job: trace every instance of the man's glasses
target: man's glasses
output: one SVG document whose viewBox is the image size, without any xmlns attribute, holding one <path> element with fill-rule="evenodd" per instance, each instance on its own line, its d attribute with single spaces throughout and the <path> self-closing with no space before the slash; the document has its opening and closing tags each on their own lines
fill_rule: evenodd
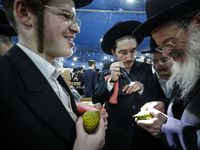
<svg viewBox="0 0 200 150">
<path fill-rule="evenodd" d="M 58 14 L 64 16 L 68 23 L 70 23 L 70 26 L 77 25 L 80 29 L 81 25 L 81 21 L 78 19 L 77 19 L 75 14 L 73 13 L 71 13 L 64 11 L 58 9 L 47 5 L 45 5 L 45 8 L 49 11 L 53 13 Z"/>
<path fill-rule="evenodd" d="M 161 52 L 163 51 L 163 49 L 169 50 L 173 48 L 174 46 L 175 48 L 175 42 L 180 34 L 185 27 L 186 25 L 185 23 L 174 39 L 170 41 L 168 41 L 163 44 L 161 44 L 163 45 L 156 48 L 155 49 L 156 51 Z"/>
<path fill-rule="evenodd" d="M 172 59 L 170 57 L 166 57 L 164 58 L 163 58 L 159 60 L 153 60 L 153 64 L 152 62 L 153 66 L 157 66 L 159 63 L 164 64 L 167 62 L 168 62 L 168 60 Z"/>
</svg>

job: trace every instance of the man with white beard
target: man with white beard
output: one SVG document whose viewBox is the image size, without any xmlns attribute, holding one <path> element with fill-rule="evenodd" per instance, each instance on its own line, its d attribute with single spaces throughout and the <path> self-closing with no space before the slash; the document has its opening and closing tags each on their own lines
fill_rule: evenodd
<svg viewBox="0 0 200 150">
<path fill-rule="evenodd" d="M 141 109 L 149 112 L 154 115 L 154 118 L 150 120 L 140 120 L 136 119 L 137 124 L 148 131 L 154 136 L 161 139 L 162 143 L 166 149 L 187 150 L 195 150 L 200 149 L 200 108 L 199 110 L 200 102 L 200 0 L 148 0 L 145 7 L 148 20 L 138 27 L 132 34 L 136 37 L 146 37 L 152 35 L 158 46 L 157 50 L 162 50 L 164 56 L 172 57 L 174 61 L 171 78 L 173 82 L 176 85 L 171 97 L 171 102 L 167 110 L 167 115 L 163 113 L 164 111 L 164 104 L 158 101 L 154 102 L 146 103 Z"/>
</svg>

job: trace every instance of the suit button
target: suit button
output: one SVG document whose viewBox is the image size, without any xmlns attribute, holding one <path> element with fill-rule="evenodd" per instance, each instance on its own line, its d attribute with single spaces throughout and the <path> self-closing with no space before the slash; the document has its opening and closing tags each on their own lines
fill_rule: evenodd
<svg viewBox="0 0 200 150">
<path fill-rule="evenodd" d="M 134 127 L 134 124 L 132 122 L 131 127 Z"/>
<path fill-rule="evenodd" d="M 136 107 L 137 106 L 133 105 L 133 109 L 136 109 Z"/>
</svg>

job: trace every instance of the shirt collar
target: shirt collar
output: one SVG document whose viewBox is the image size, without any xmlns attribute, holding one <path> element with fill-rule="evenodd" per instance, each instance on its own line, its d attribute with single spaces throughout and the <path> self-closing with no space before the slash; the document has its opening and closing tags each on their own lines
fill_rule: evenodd
<svg viewBox="0 0 200 150">
<path fill-rule="evenodd" d="M 59 63 L 54 60 L 52 63 L 52 64 L 47 61 L 43 58 L 30 50 L 27 48 L 18 43 L 17 42 L 17 46 L 19 46 L 28 56 L 38 68 L 45 77 L 47 80 L 51 77 L 53 78 L 57 78 L 61 72 L 63 68 Z"/>
<path fill-rule="evenodd" d="M 159 81 L 162 82 L 167 82 L 169 80 L 166 80 L 159 76 L 157 72 L 156 73 L 156 74 L 158 78 Z"/>
</svg>

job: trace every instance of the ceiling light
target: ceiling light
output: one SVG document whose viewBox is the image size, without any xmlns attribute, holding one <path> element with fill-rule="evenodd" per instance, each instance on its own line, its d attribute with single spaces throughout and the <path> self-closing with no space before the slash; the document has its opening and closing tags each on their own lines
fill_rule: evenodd
<svg viewBox="0 0 200 150">
<path fill-rule="evenodd" d="M 104 56 L 104 59 L 107 59 L 107 56 Z"/>
<path fill-rule="evenodd" d="M 133 0 L 127 0 L 127 2 L 131 2 L 130 3 L 135 1 Z"/>
<path fill-rule="evenodd" d="M 141 56 L 142 61 L 144 58 L 144 56 Z"/>
<path fill-rule="evenodd" d="M 72 66 L 74 66 L 74 63 L 72 63 Z"/>
<path fill-rule="evenodd" d="M 113 59 L 111 59 L 111 62 L 113 62 Z"/>
<path fill-rule="evenodd" d="M 77 57 L 74 57 L 73 60 L 76 61 L 77 61 Z"/>
</svg>

